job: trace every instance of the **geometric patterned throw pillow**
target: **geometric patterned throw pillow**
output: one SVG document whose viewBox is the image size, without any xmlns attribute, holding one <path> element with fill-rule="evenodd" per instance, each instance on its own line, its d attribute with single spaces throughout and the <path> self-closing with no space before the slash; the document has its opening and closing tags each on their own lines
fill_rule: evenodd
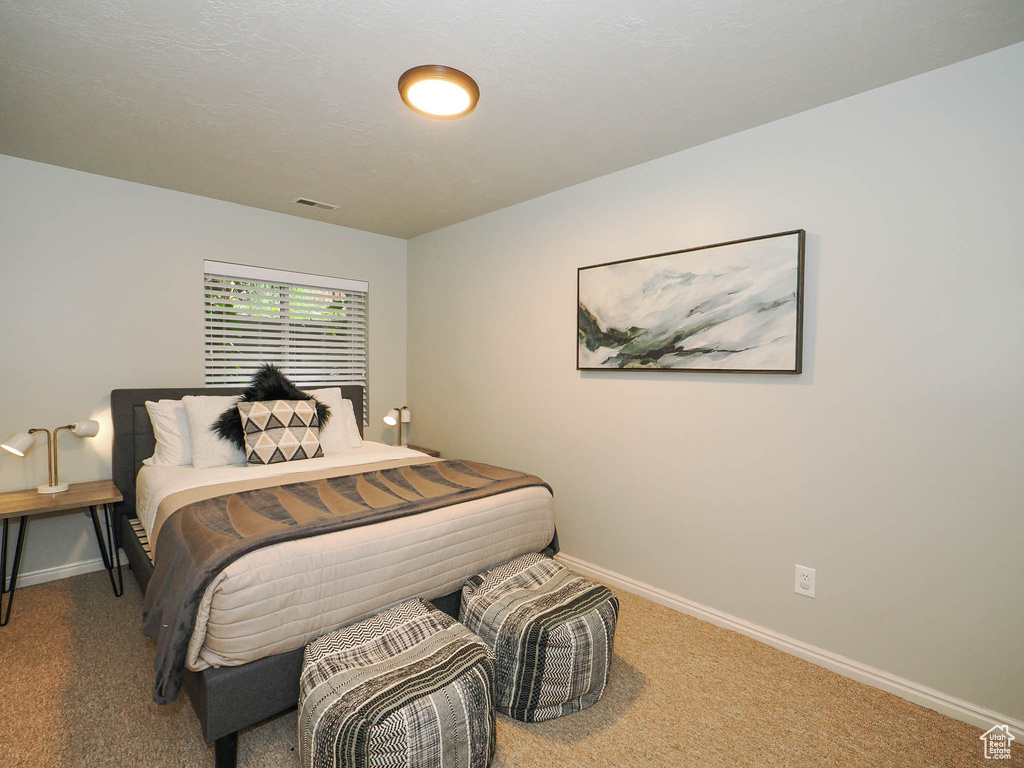
<svg viewBox="0 0 1024 768">
<path fill-rule="evenodd" d="M 263 465 L 324 456 L 319 441 L 319 421 L 316 410 L 316 402 L 312 400 L 276 400 L 272 401 L 238 402 L 236 406 L 241 417 L 245 438 L 245 447 L 248 464 Z"/>
</svg>

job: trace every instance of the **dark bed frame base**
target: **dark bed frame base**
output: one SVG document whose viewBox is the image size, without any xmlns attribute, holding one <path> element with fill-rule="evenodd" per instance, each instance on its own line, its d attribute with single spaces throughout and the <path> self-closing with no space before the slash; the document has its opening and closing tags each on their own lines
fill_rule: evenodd
<svg viewBox="0 0 1024 768">
<path fill-rule="evenodd" d="M 297 706 L 298 688 L 303 652 L 302 648 L 265 658 L 239 666 L 212 668 L 200 672 L 184 671 L 183 686 L 199 719 L 204 739 L 215 744 L 216 768 L 236 768 L 237 760 L 238 731 Z M 145 404 L 145 400 L 179 399 L 185 395 L 238 394 L 241 389 L 196 388 L 192 389 L 151 389 L 115 390 L 110 394 L 114 430 L 113 475 L 125 501 L 115 506 L 115 527 L 119 544 L 125 551 L 131 569 L 144 594 L 154 567 L 130 524 L 130 519 L 135 517 L 135 479 L 144 459 L 152 455 L 155 441 Z M 460 603 L 460 591 L 430 600 L 437 607 L 457 619 Z M 362 387 L 342 385 L 344 398 L 352 400 L 356 414 L 362 413 Z M 558 552 L 557 534 L 544 553 L 552 556 Z M 309 388 L 338 385 L 330 383 Z"/>
</svg>

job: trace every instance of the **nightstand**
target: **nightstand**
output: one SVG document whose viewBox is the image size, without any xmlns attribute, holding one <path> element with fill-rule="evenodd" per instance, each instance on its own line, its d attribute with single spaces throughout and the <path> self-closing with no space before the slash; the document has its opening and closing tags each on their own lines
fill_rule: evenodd
<svg viewBox="0 0 1024 768">
<path fill-rule="evenodd" d="M 426 454 L 432 457 L 440 457 L 440 451 L 430 448 L 407 444 L 406 447 Z"/>
<path fill-rule="evenodd" d="M 0 519 L 2 523 L 2 540 L 0 544 L 0 626 L 5 626 L 8 622 L 19 570 L 29 517 L 48 513 L 70 511 L 89 507 L 104 566 L 108 573 L 116 597 L 123 595 L 123 581 L 115 530 L 112 523 L 110 504 L 122 501 L 122 494 L 111 480 L 101 480 L 93 482 L 70 484 L 67 491 L 54 494 L 43 494 L 34 489 L 0 493 Z M 9 520 L 19 518 L 19 530 L 9 580 L 7 573 L 7 549 Z M 106 533 L 105 540 L 100 528 L 98 513 L 100 506 L 103 510 Z M 3 595 L 7 595 L 7 606 L 3 608 Z"/>
</svg>

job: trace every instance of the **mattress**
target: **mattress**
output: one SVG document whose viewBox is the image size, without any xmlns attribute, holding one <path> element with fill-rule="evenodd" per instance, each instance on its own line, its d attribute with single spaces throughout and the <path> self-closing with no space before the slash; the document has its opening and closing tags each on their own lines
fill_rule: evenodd
<svg viewBox="0 0 1024 768">
<path fill-rule="evenodd" d="M 196 627 L 189 646 L 186 665 L 195 672 L 213 666 L 236 666 L 267 656 L 300 648 L 318 636 L 412 597 L 434 598 L 457 590 L 468 577 L 498 563 L 545 548 L 554 536 L 553 498 L 546 487 L 530 487 L 398 519 L 274 545 L 243 556 L 224 569 L 207 588 L 197 612 Z M 189 467 L 143 467 L 137 479 L 137 507 L 140 521 L 152 539 L 159 531 L 153 529 L 160 500 L 178 491 L 250 477 L 280 475 L 283 484 L 295 467 L 273 464 L 269 467 L 219 467 L 199 470 Z M 361 448 L 342 454 L 295 463 L 304 471 L 332 466 L 347 466 L 421 455 L 414 451 L 366 441 Z"/>
</svg>

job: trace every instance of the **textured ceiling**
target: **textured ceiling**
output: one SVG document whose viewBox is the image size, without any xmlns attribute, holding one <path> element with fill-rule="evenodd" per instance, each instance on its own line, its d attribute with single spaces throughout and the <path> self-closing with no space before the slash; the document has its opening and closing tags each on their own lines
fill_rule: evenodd
<svg viewBox="0 0 1024 768">
<path fill-rule="evenodd" d="M 466 0 L 47 0 L 0 0 L 0 153 L 400 237 L 410 237 L 848 96 L 1024 40 L 1023 0 L 546 0 L 484 3 Z M 403 105 L 397 93 L 398 76 L 413 65 L 448 64 L 472 74 L 482 88 L 479 107 L 462 121 L 435 121 L 418 116 Z M 291 201 L 301 196 L 341 206 L 334 213 L 307 208 Z"/>
</svg>

